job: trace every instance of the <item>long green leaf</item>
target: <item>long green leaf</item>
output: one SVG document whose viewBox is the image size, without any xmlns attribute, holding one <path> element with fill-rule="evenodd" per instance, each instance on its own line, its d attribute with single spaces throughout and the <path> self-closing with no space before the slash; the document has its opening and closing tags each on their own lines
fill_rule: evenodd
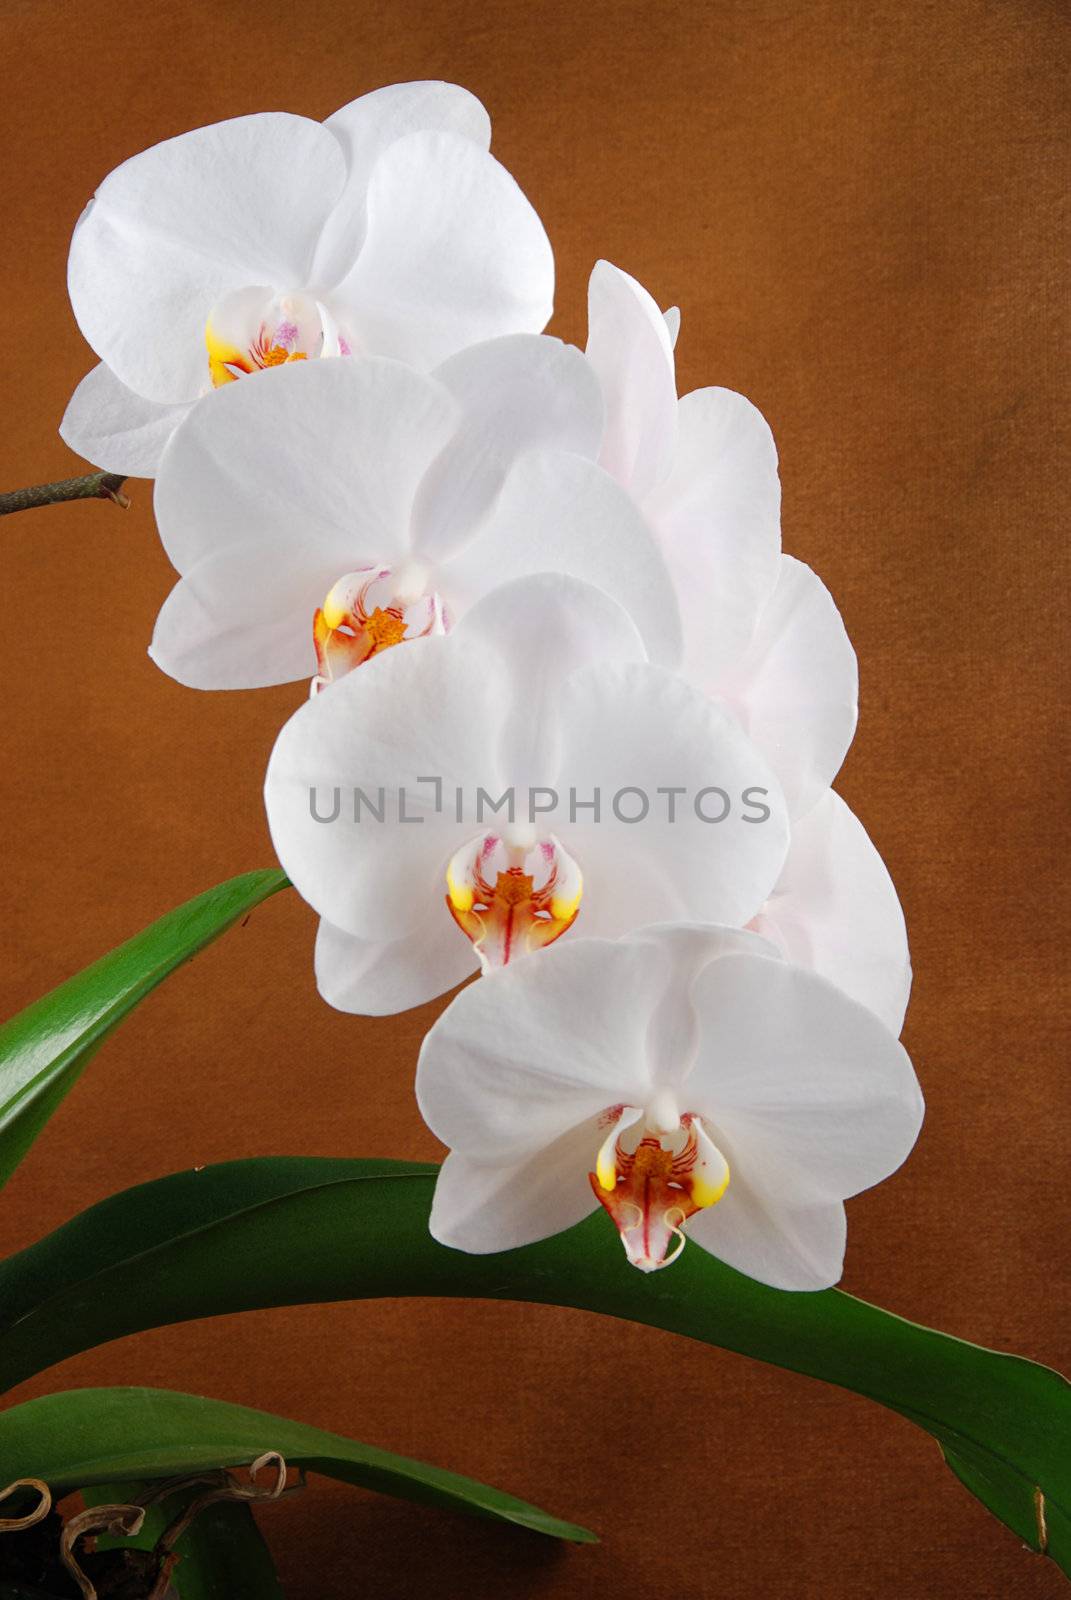
<svg viewBox="0 0 1071 1600">
<path fill-rule="evenodd" d="M 565 1540 L 593 1543 L 594 1534 L 475 1480 L 274 1415 L 192 1395 L 145 1388 L 83 1389 L 48 1395 L 0 1413 L 0 1483 L 31 1475 L 46 1481 L 55 1495 L 118 1478 L 163 1478 L 249 1463 L 270 1449 L 279 1452 L 289 1464 L 393 1496 L 518 1525 Z"/>
<path fill-rule="evenodd" d="M 0 1185 L 6 1182 L 108 1034 L 163 979 L 265 899 L 287 885 L 288 879 L 277 869 L 249 872 L 215 887 L 174 910 L 0 1026 Z"/>
<path fill-rule="evenodd" d="M 230 1163 L 159 1180 L 113 1196 L 0 1266 L 0 1384 L 9 1386 L 80 1350 L 141 1329 L 216 1314 L 286 1304 L 411 1295 L 467 1296 L 563 1304 L 658 1326 L 843 1386 L 901 1413 L 934 1435 L 964 1484 L 1029 1546 L 1041 1548 L 1039 1508 L 1048 1528 L 1048 1554 L 1071 1569 L 1068 1511 L 1071 1501 L 1071 1386 L 1048 1368 L 925 1329 L 838 1291 L 795 1295 L 760 1286 L 692 1246 L 669 1271 L 645 1276 L 629 1267 L 601 1213 L 551 1241 L 502 1254 L 474 1258 L 436 1245 L 426 1228 L 436 1169 L 397 1163 L 277 1157 Z"/>
</svg>

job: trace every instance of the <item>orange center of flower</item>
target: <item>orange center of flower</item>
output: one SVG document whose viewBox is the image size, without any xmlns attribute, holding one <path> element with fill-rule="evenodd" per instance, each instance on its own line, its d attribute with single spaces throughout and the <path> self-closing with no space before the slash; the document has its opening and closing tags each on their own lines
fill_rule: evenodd
<svg viewBox="0 0 1071 1600">
<path fill-rule="evenodd" d="M 403 615 L 399 610 L 392 608 L 385 610 L 377 607 L 365 621 L 364 630 L 372 644 L 371 655 L 401 643 L 404 639 L 407 625 Z"/>
<path fill-rule="evenodd" d="M 643 1141 L 632 1158 L 631 1169 L 634 1179 L 644 1183 L 663 1180 L 668 1182 L 672 1174 L 674 1162 L 673 1154 L 653 1141 Z"/>
<path fill-rule="evenodd" d="M 598 1153 L 595 1171 L 588 1174 L 593 1192 L 617 1227 L 629 1261 L 644 1272 L 654 1271 L 673 1262 L 685 1246 L 684 1223 L 699 1211 L 717 1204 L 729 1184 L 728 1163 L 706 1132 L 699 1118 L 689 1111 L 680 1116 L 666 1102 L 654 1114 L 618 1105 L 604 1115 L 611 1129 Z"/>
<path fill-rule="evenodd" d="M 315 694 L 374 656 L 409 639 L 446 632 L 445 610 L 438 594 L 420 592 L 420 581 L 428 575 L 408 568 L 369 567 L 344 575 L 333 587 L 313 618 L 313 634 L 318 670 L 311 687 Z"/>
<path fill-rule="evenodd" d="M 259 327 L 244 346 L 217 333 L 210 322 L 206 328 L 209 373 L 213 387 L 221 387 L 234 381 L 242 375 L 277 367 L 293 361 L 304 361 L 308 359 L 307 351 L 295 347 L 296 329 L 291 325 L 283 324 L 281 330 L 286 336 L 288 342 L 281 342 L 263 326 Z"/>
<path fill-rule="evenodd" d="M 532 876 L 522 872 L 520 868 L 514 867 L 498 873 L 493 895 L 504 906 L 516 907 L 532 899 L 534 890 Z"/>
<path fill-rule="evenodd" d="M 578 866 L 554 839 L 510 845 L 505 835 L 489 834 L 468 842 L 452 859 L 447 870 L 447 907 L 461 931 L 470 939 L 485 971 L 505 965 L 516 956 L 540 949 L 556 940 L 570 927 L 578 914 L 582 892 L 582 879 Z"/>
<path fill-rule="evenodd" d="M 280 345 L 273 345 L 260 356 L 259 364 L 264 368 L 272 368 L 286 363 L 290 361 L 303 361 L 308 359 L 306 351 L 290 351 Z"/>
<path fill-rule="evenodd" d="M 264 288 L 249 286 L 226 293 L 212 308 L 205 329 L 209 374 L 213 387 L 226 386 L 245 374 L 321 357 L 350 354 L 351 346 L 325 305 L 303 290 L 288 290 L 274 295 Z"/>
</svg>

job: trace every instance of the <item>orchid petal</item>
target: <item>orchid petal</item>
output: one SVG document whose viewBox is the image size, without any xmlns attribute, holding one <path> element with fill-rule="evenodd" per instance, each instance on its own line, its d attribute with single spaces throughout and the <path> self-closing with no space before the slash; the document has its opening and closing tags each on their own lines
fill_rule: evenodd
<svg viewBox="0 0 1071 1600">
<path fill-rule="evenodd" d="M 418 80 L 387 85 L 357 97 L 327 118 L 324 123 L 343 145 L 351 178 L 360 176 L 366 181 L 377 158 L 388 145 L 409 133 L 431 129 L 450 132 L 466 137 L 486 151 L 491 143 L 491 123 L 487 112 L 477 97 L 461 86 L 441 80 Z"/>
<path fill-rule="evenodd" d="M 688 1224 L 688 1236 L 697 1244 L 742 1273 L 775 1288 L 792 1291 L 817 1291 L 831 1287 L 841 1278 L 846 1238 L 846 1218 L 843 1204 L 836 1202 L 793 1208 L 757 1194 L 735 1169 L 728 1190 L 716 1206 L 698 1213 Z"/>
<path fill-rule="evenodd" d="M 436 369 L 435 376 L 454 396 L 462 413 L 458 433 L 426 474 L 413 513 L 413 545 L 426 559 L 438 559 L 464 545 L 481 523 L 500 490 L 513 460 L 521 451 L 540 448 L 571 451 L 593 458 L 598 450 L 603 421 L 602 398 L 595 375 L 578 350 L 551 337 L 517 333 L 483 342 L 456 355 Z"/>
<path fill-rule="evenodd" d="M 417 132 L 390 143 L 375 163 L 368 186 L 368 232 L 355 266 L 332 291 L 333 301 L 355 308 L 363 351 L 395 355 L 426 371 L 468 345 L 507 333 L 542 330 L 552 310 L 553 257 L 541 223 L 512 177 L 488 154 L 467 138 L 449 132 Z"/>
<path fill-rule="evenodd" d="M 696 1062 L 680 1093 L 707 1125 L 734 1173 L 744 1175 L 752 1191 L 763 1200 L 791 1207 L 820 1206 L 846 1198 L 884 1179 L 905 1160 L 918 1134 L 924 1110 L 921 1093 L 906 1051 L 878 1018 L 812 972 L 761 956 L 733 952 L 709 964 L 694 981 L 691 993 L 699 1024 L 700 1043 Z"/>
<path fill-rule="evenodd" d="M 166 405 L 144 398 L 122 384 L 108 366 L 101 362 L 86 375 L 75 389 L 60 425 L 59 434 L 72 450 L 100 468 L 127 476 L 154 478 L 163 450 L 173 431 L 189 409 L 187 404 Z"/>
<path fill-rule="evenodd" d="M 433 913 L 418 924 L 414 930 L 390 942 L 358 938 L 321 919 L 316 942 L 315 967 L 318 988 L 323 998 L 336 1009 L 361 1015 L 384 1016 L 406 1011 L 453 988 L 477 971 L 480 965 L 471 946 L 459 937 L 449 918 Z"/>
<path fill-rule="evenodd" d="M 666 476 L 673 459 L 677 433 L 677 402 L 671 333 L 655 301 L 636 280 L 606 261 L 598 261 L 589 281 L 589 333 L 586 353 L 601 382 L 608 417 L 599 462 L 640 501 Z"/>
<path fill-rule="evenodd" d="M 184 686 L 201 690 L 254 689 L 310 678 L 317 670 L 312 625 L 313 612 L 338 566 L 326 560 L 319 569 L 287 559 L 288 551 L 257 541 L 253 526 L 246 542 L 230 544 L 194 563 L 169 593 L 158 613 L 148 653 L 159 668 Z"/>
<path fill-rule="evenodd" d="M 601 468 L 575 454 L 535 449 L 515 461 L 493 510 L 475 537 L 450 562 L 450 594 L 459 612 L 498 585 L 534 573 L 557 572 L 600 588 L 631 615 L 651 659 L 670 668 L 679 664 L 681 647 L 679 609 L 670 576 L 650 529 L 625 492 Z"/>
<path fill-rule="evenodd" d="M 643 1104 L 652 1084 L 644 1046 L 645 1020 L 657 998 L 662 963 L 639 943 L 580 939 L 528 956 L 465 989 L 431 1028 L 421 1048 L 415 1089 L 423 1117 L 441 1142 L 483 1164 L 518 1163 L 597 1116 L 606 1123 L 590 1137 L 583 1153 L 583 1181 L 623 1104 Z"/>
<path fill-rule="evenodd" d="M 268 282 L 280 291 L 305 285 L 317 239 L 346 179 L 345 158 L 335 136 L 316 122 L 284 113 L 262 113 L 204 127 L 163 142 L 123 163 L 104 180 L 74 231 L 67 282 L 75 315 L 87 340 L 123 383 L 148 399 L 170 404 L 196 399 L 208 380 L 203 331 L 212 306 L 225 294 L 248 285 Z"/>
<path fill-rule="evenodd" d="M 593 1118 L 569 1130 L 531 1160 L 510 1165 L 491 1165 L 475 1162 L 454 1151 L 447 1156 L 436 1183 L 430 1219 L 431 1235 L 444 1245 L 475 1254 L 491 1253 L 532 1243 L 573 1226 L 597 1207 L 583 1166 L 598 1135 Z"/>
<path fill-rule="evenodd" d="M 450 922 L 443 901 L 446 862 L 465 836 L 453 810 L 454 790 L 464 785 L 470 798 L 474 781 L 494 785 L 499 777 L 489 758 L 490 728 L 500 727 L 507 707 L 479 652 L 455 649 L 449 637 L 428 637 L 378 655 L 303 706 L 281 730 L 269 764 L 265 789 L 269 823 L 279 859 L 302 896 L 335 926 L 358 937 L 389 942 L 415 930 L 424 919 L 435 914 Z M 385 821 L 378 824 L 366 809 L 357 823 L 352 820 L 355 789 L 376 805 L 382 788 Z M 318 822 L 311 813 L 310 792 L 316 797 L 320 815 L 332 815 L 334 790 L 339 792 L 340 817 L 333 822 Z M 441 808 L 435 806 L 437 792 L 428 779 L 441 779 Z"/>
<path fill-rule="evenodd" d="M 643 642 L 626 611 L 598 588 L 559 574 L 539 573 L 499 584 L 467 611 L 453 632 L 458 643 L 482 654 L 513 712 L 498 730 L 496 767 L 518 788 L 550 783 L 559 770 L 561 703 L 564 683 L 578 669 L 589 664 L 645 660 Z M 457 596 L 456 564 L 451 565 L 451 597 Z"/>
<path fill-rule="evenodd" d="M 491 125 L 487 112 L 476 97 L 460 86 L 440 81 L 417 81 L 388 85 L 359 97 L 328 117 L 323 125 L 339 140 L 347 162 L 347 183 L 318 244 L 314 280 L 331 285 L 346 274 L 356 259 L 365 236 L 365 208 L 368 185 L 376 160 L 391 143 L 415 131 L 436 130 L 451 132 L 469 139 L 486 152 L 491 142 Z"/>
<path fill-rule="evenodd" d="M 556 828 L 581 863 L 585 876 L 584 933 L 614 936 L 646 923 L 693 919 L 741 926 L 758 910 L 781 871 L 788 844 L 787 820 L 777 780 L 759 752 L 728 714 L 681 679 L 654 666 L 625 664 L 579 670 L 564 685 L 561 708 L 560 787 L 576 793 L 576 820 Z M 748 789 L 761 796 L 769 814 L 761 822 L 741 801 Z M 598 822 L 586 805 L 600 789 L 601 811 Z M 640 790 L 649 808 L 642 822 L 624 820 L 642 813 L 643 800 L 631 790 Z"/>
<path fill-rule="evenodd" d="M 412 502 L 422 472 L 453 430 L 457 407 L 438 383 L 389 361 L 303 362 L 244 379 L 204 397 L 174 434 L 161 463 L 155 491 L 156 519 L 166 551 L 184 579 L 159 619 L 151 653 L 165 672 L 200 687 L 251 687 L 286 681 L 315 671 L 311 619 L 334 583 L 348 571 L 405 555 Z"/>
<path fill-rule="evenodd" d="M 718 685 L 720 695 L 736 710 L 745 728 L 768 756 L 783 786 L 791 815 L 798 818 L 810 810 L 833 781 L 855 734 L 858 698 L 858 672 L 855 654 L 834 601 L 814 571 L 790 556 L 782 556 L 777 584 L 760 617 L 752 642 L 733 670 Z"/>
<path fill-rule="evenodd" d="M 695 681 L 713 691 L 747 647 L 759 617 L 778 580 L 780 544 L 780 493 L 776 451 L 770 429 L 759 411 L 742 396 L 723 388 L 707 388 L 687 394 L 678 404 L 679 432 L 671 471 L 645 500 L 645 511 L 654 528 L 676 584 L 685 634 L 685 671 Z"/>
<path fill-rule="evenodd" d="M 646 1027 L 646 1046 L 655 1082 L 679 1092 L 697 1054 L 699 1043 L 699 1022 L 691 997 L 692 986 L 699 973 L 713 961 L 734 952 L 755 954 L 776 960 L 781 958 L 777 946 L 754 932 L 715 924 L 676 922 L 641 928 L 631 939 L 648 946 L 659 961 L 664 975 L 659 999 Z"/>
<path fill-rule="evenodd" d="M 815 807 L 793 825 L 790 847 L 780 879 L 765 906 L 750 926 L 777 945 L 791 961 L 813 969 L 879 1016 L 895 1035 L 901 1031 L 911 986 L 911 967 L 903 911 L 888 871 L 861 823 L 836 793 L 829 790 Z"/>
<path fill-rule="evenodd" d="M 674 351 L 679 337 L 681 322 L 681 313 L 678 307 L 674 306 L 666 309 L 663 314 L 669 336 L 671 347 Z"/>
</svg>

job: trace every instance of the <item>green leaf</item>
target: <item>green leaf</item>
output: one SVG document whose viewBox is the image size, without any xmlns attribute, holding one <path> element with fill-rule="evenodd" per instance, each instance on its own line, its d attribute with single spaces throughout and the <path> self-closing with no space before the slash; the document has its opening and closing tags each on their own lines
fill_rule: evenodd
<svg viewBox="0 0 1071 1600">
<path fill-rule="evenodd" d="M 247 873 L 215 887 L 174 910 L 0 1026 L 0 1187 L 6 1182 L 112 1029 L 160 982 L 249 911 L 289 882 L 281 871 L 274 869 Z"/>
<path fill-rule="evenodd" d="M 302 1467 L 348 1483 L 401 1498 L 523 1526 L 543 1534 L 577 1542 L 595 1542 L 594 1534 L 475 1480 L 274 1415 L 192 1395 L 145 1388 L 82 1389 L 49 1395 L 0 1413 L 0 1482 L 28 1474 L 45 1480 L 56 1495 L 123 1476 L 142 1479 L 175 1477 L 214 1468 L 247 1465 L 268 1450 L 278 1451 L 290 1467 Z M 16 1465 L 33 1463 L 23 1472 Z"/>
<path fill-rule="evenodd" d="M 174 1547 L 180 1560 L 170 1576 L 170 1589 L 182 1600 L 285 1600 L 271 1556 L 248 1503 L 217 1502 L 202 1509 Z M 148 1508 L 140 1533 L 128 1539 L 100 1537 L 96 1548 L 152 1550 L 177 1514 L 199 1491 L 188 1491 Z M 128 1504 L 155 1486 L 150 1482 L 112 1482 L 90 1486 L 87 1480 L 83 1495 L 86 1505 Z M 80 1392 L 113 1395 L 151 1391 L 105 1390 Z M 49 1401 L 68 1398 L 50 1395 Z"/>
<path fill-rule="evenodd" d="M 1034 1491 L 1041 1490 L 1051 1557 L 1071 1568 L 1068 1509 L 1071 1504 L 1071 1387 L 1050 1369 L 923 1328 L 838 1291 L 794 1295 L 756 1284 L 693 1246 L 667 1271 L 644 1276 L 629 1267 L 602 1213 L 550 1241 L 493 1256 L 467 1256 L 435 1244 L 426 1228 L 436 1169 L 398 1163 L 276 1157 L 229 1163 L 139 1186 L 97 1205 L 0 1266 L 0 1385 L 11 1386 L 76 1352 L 142 1329 L 199 1317 L 277 1305 L 373 1297 L 446 1295 L 542 1302 L 583 1308 L 660 1327 L 841 1385 L 900 1412 L 936 1437 L 959 1479 L 1028 1545 L 1041 1547 Z"/>
</svg>

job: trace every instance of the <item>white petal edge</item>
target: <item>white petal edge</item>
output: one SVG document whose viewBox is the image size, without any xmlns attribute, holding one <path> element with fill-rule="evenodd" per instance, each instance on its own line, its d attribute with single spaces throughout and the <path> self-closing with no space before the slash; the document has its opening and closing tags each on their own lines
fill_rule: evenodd
<svg viewBox="0 0 1071 1600">
<path fill-rule="evenodd" d="M 651 530 L 624 490 L 597 464 L 566 451 L 531 450 L 514 461 L 496 502 L 476 536 L 455 554 L 449 565 L 450 593 L 460 609 L 468 608 L 494 588 L 534 573 L 557 573 L 600 589 L 629 613 L 652 660 L 671 669 L 679 664 L 681 653 L 680 614 L 671 578 Z"/>
<path fill-rule="evenodd" d="M 324 125 L 339 141 L 347 163 L 347 182 L 319 241 L 313 275 L 316 282 L 329 287 L 339 281 L 353 267 L 365 236 L 367 187 L 376 161 L 390 144 L 412 132 L 439 130 L 465 137 L 486 151 L 491 139 L 491 121 L 480 100 L 460 86 L 441 81 L 427 80 L 399 83 L 378 88 L 355 99 L 325 119 Z"/>
<path fill-rule="evenodd" d="M 358 1015 L 383 1016 L 404 1012 L 448 992 L 479 969 L 479 961 L 470 943 L 465 939 L 441 902 L 429 906 L 427 918 L 412 932 L 390 942 L 356 938 L 321 919 L 315 949 L 315 969 L 318 989 L 324 1000 L 338 1010 Z"/>
<path fill-rule="evenodd" d="M 437 1178 L 430 1219 L 430 1232 L 441 1244 L 473 1254 L 487 1254 L 531 1244 L 574 1226 L 598 1206 L 587 1178 L 599 1140 L 598 1124 L 590 1119 L 571 1129 L 528 1161 L 506 1166 L 479 1164 L 455 1152 L 448 1155 Z"/>
<path fill-rule="evenodd" d="M 694 1058 L 699 1044 L 698 1020 L 691 998 L 692 985 L 700 972 L 713 961 L 733 952 L 749 953 L 775 960 L 782 959 L 778 947 L 751 931 L 717 924 L 677 922 L 642 927 L 626 940 L 648 946 L 659 953 L 666 981 L 646 1028 L 646 1047 L 654 1081 L 679 1093 Z"/>
<path fill-rule="evenodd" d="M 415 1089 L 423 1118 L 442 1143 L 481 1164 L 494 1165 L 527 1160 L 581 1123 L 620 1103 L 643 1105 L 652 1084 L 644 1047 L 644 1028 L 664 983 L 664 956 L 638 943 L 579 939 L 530 954 L 465 989 L 431 1028 L 421 1048 Z M 592 1167 L 604 1133 L 593 1137 L 584 1173 Z"/>
<path fill-rule="evenodd" d="M 368 233 L 354 268 L 332 293 L 339 306 L 352 308 L 359 345 L 363 353 L 391 355 L 427 371 L 471 344 L 513 332 L 541 332 L 553 309 L 554 259 L 540 220 L 512 177 L 492 156 L 458 134 L 429 132 L 410 134 L 388 146 L 373 168 L 368 191 Z"/>
<path fill-rule="evenodd" d="M 565 682 L 562 697 L 562 752 L 560 774 L 563 813 L 567 813 L 568 788 L 577 790 L 577 821 L 562 820 L 555 830 L 584 873 L 585 893 L 577 928 L 587 935 L 618 937 L 646 924 L 679 920 L 743 926 L 762 906 L 780 875 L 788 845 L 788 819 L 777 779 L 758 750 L 728 713 L 679 677 L 650 664 L 609 663 L 582 669 Z M 649 808 L 643 821 L 623 820 L 642 812 L 642 800 L 628 795 L 614 811 L 613 798 L 632 786 L 644 790 Z M 579 806 L 599 787 L 603 809 L 598 822 Z M 661 790 L 684 789 L 675 800 Z M 744 791 L 753 791 L 750 806 L 743 802 Z M 672 802 L 676 820 L 668 821 Z"/>
<path fill-rule="evenodd" d="M 456 399 L 461 413 L 457 432 L 425 476 L 413 512 L 413 548 L 432 560 L 461 548 L 478 530 L 500 491 L 511 466 L 522 452 L 534 449 L 564 450 L 595 458 L 603 425 L 602 397 L 595 375 L 579 351 L 554 338 L 533 334 L 514 334 L 476 344 L 437 367 L 434 375 Z"/>
<path fill-rule="evenodd" d="M 450 917 L 444 903 L 446 863 L 476 829 L 456 820 L 451 798 L 459 784 L 470 798 L 476 784 L 494 785 L 500 777 L 494 767 L 495 736 L 505 710 L 500 686 L 488 675 L 484 658 L 448 636 L 417 639 L 376 656 L 301 707 L 281 729 L 270 758 L 265 785 L 269 827 L 280 862 L 303 898 L 336 927 L 366 941 L 389 943 L 416 930 L 430 916 Z M 377 822 L 363 803 L 354 822 L 354 790 L 361 789 L 377 808 L 382 787 L 384 821 Z M 428 777 L 442 780 L 441 809 L 435 809 L 436 792 Z M 401 821 L 400 791 L 405 789 L 405 816 L 422 820 Z M 317 817 L 312 816 L 310 792 L 315 796 Z"/>
<path fill-rule="evenodd" d="M 487 111 L 477 97 L 463 87 L 443 80 L 418 80 L 387 85 L 357 97 L 326 118 L 324 124 L 342 143 L 351 175 L 367 178 L 378 155 L 390 144 L 409 133 L 425 130 L 447 131 L 467 138 L 486 151 L 491 143 L 491 123 Z"/>
<path fill-rule="evenodd" d="M 735 709 L 742 723 L 778 773 L 793 818 L 807 814 L 833 782 L 854 736 L 858 711 L 858 668 L 855 654 L 834 599 L 812 569 L 788 555 L 782 555 L 775 589 L 760 615 L 752 642 L 740 660 L 718 685 L 718 693 Z"/>
<path fill-rule="evenodd" d="M 696 978 L 690 992 L 698 1021 L 699 1047 L 695 1063 L 680 1093 L 701 1117 L 732 1168 L 756 1195 L 782 1206 L 808 1207 L 842 1200 L 885 1179 L 903 1163 L 915 1143 L 923 1117 L 922 1093 L 907 1053 L 880 1019 L 812 971 L 760 956 L 732 952 L 709 964 Z"/>
<path fill-rule="evenodd" d="M 789 960 L 817 971 L 874 1013 L 898 1036 L 902 1027 L 910 993 L 912 976 L 905 918 L 897 893 L 884 862 L 859 819 L 832 789 L 804 817 L 794 822 L 788 854 L 777 886 L 751 927 L 775 944 Z"/>
<path fill-rule="evenodd" d="M 669 472 L 676 448 L 677 402 L 673 346 L 669 328 L 653 297 L 633 278 L 607 261 L 598 261 L 590 277 L 588 296 L 589 329 L 586 354 L 599 377 L 606 406 L 607 420 L 599 462 L 641 502 Z"/>
<path fill-rule="evenodd" d="M 144 398 L 122 384 L 108 366 L 101 362 L 82 379 L 72 395 L 59 428 L 60 436 L 74 452 L 103 470 L 133 477 L 154 478 L 167 441 L 189 409 L 189 404 L 166 405 Z"/>
<path fill-rule="evenodd" d="M 678 341 L 681 323 L 681 313 L 678 307 L 674 306 L 666 309 L 663 314 L 670 340 L 671 348 L 675 351 L 676 345 Z"/>
<path fill-rule="evenodd" d="M 714 1206 L 698 1214 L 689 1221 L 685 1232 L 691 1241 L 738 1271 L 773 1288 L 797 1292 L 816 1292 L 836 1285 L 842 1274 L 846 1240 L 846 1214 L 842 1203 L 793 1208 L 773 1203 L 753 1193 L 744 1180 L 734 1174 L 724 1197 Z"/>
<path fill-rule="evenodd" d="M 746 651 L 762 612 L 774 590 L 779 575 L 781 493 L 772 431 L 760 412 L 744 397 L 728 389 L 708 388 L 688 393 L 679 403 L 677 445 L 670 473 L 645 500 L 644 507 L 674 578 L 681 607 L 685 641 L 684 670 L 692 680 L 713 692 Z"/>
</svg>

